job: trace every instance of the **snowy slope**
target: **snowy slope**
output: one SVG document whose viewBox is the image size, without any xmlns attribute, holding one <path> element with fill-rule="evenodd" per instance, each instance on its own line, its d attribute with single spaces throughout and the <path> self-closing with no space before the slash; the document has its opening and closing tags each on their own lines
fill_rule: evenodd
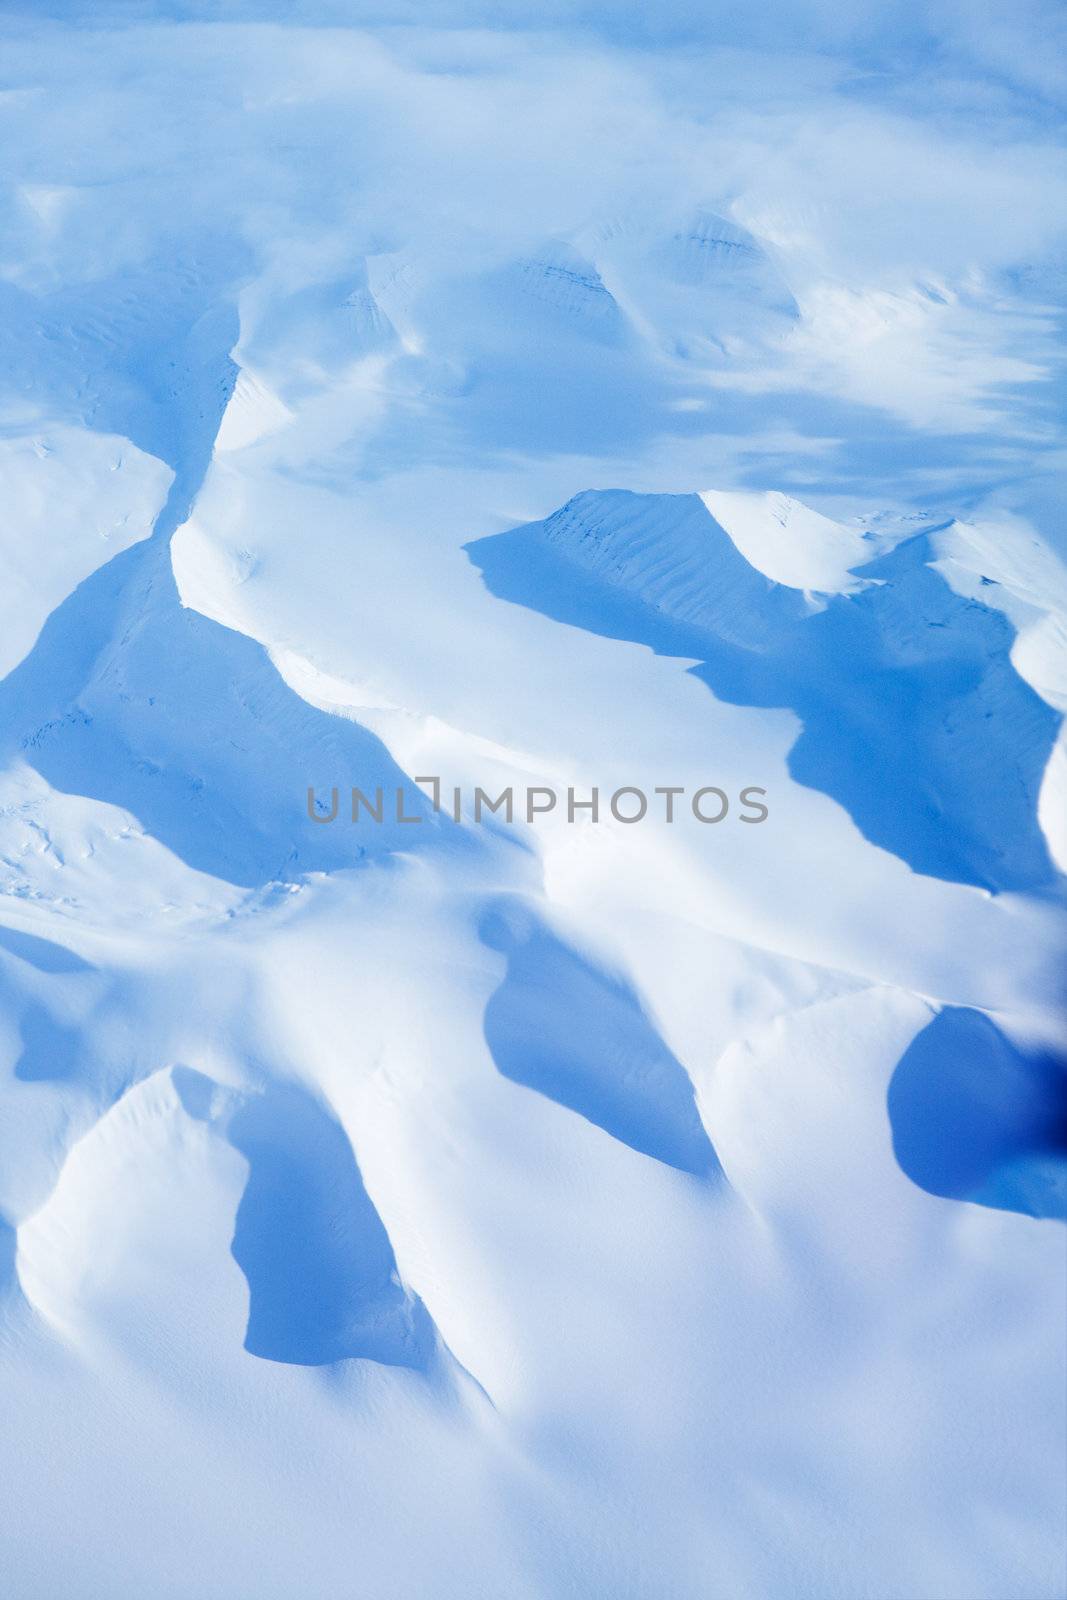
<svg viewBox="0 0 1067 1600">
<path fill-rule="evenodd" d="M 222 23 L 187 5 L 126 17 L 68 7 L 12 23 L 0 113 L 13 138 L 0 302 L 5 640 L 0 683 L 0 1345 L 5 1591 L 18 1600 L 324 1600 L 328 1596 L 581 1600 L 1063 1600 L 1065 1569 L 1067 942 L 1067 571 L 1048 474 L 1060 426 L 1021 391 L 1043 389 L 1054 179 L 1041 141 L 1003 153 L 962 120 L 939 173 L 915 108 L 863 99 L 834 44 L 815 60 L 715 39 L 717 103 L 689 44 L 645 51 L 591 14 L 577 32 L 426 25 L 251 6 Z M 1032 282 L 999 256 L 1010 191 Z M 516 816 L 474 816 L 474 789 L 518 796 Z M 382 821 L 351 817 L 351 788 L 384 796 Z M 843 148 L 883 163 L 879 203 Z M 619 789 L 651 799 L 639 823 L 611 813 Z M 729 802 L 719 823 L 693 813 L 699 789 Z M 744 822 L 743 790 L 763 797 L 765 821 Z M 529 822 L 528 788 L 561 797 Z"/>
</svg>

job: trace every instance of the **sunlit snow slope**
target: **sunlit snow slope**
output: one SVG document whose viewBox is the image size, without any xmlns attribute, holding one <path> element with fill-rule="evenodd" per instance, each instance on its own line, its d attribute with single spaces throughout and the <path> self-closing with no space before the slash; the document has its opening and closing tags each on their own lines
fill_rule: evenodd
<svg viewBox="0 0 1067 1600">
<path fill-rule="evenodd" d="M 961 123 L 942 192 L 912 194 L 922 117 L 858 99 L 833 47 L 795 70 L 725 38 L 713 115 L 690 48 L 659 54 L 608 33 L 379 26 L 264 5 L 210 26 L 206 8 L 170 6 L 133 23 L 106 7 L 5 23 L 6 217 L 0 291 L 0 673 L 0 1569 L 11 1600 L 571 1600 L 1063 1600 L 1067 1546 L 1067 1012 L 1067 567 L 1048 475 L 1060 424 L 1035 399 L 1055 289 L 1039 131 L 1015 174 Z M 687 803 L 625 823 L 607 805 L 617 789 L 763 795 L 766 820 L 701 822 Z M 864 172 L 786 160 L 781 135 L 838 146 L 844 116 L 885 162 L 885 220 L 872 224 Z M 1006 259 L 996 199 L 1010 177 L 1027 217 L 1028 279 Z M 535 821 L 472 812 L 475 788 L 564 797 Z M 387 796 L 382 821 L 350 820 L 351 787 Z M 752 127 L 753 81 L 775 100 Z"/>
</svg>

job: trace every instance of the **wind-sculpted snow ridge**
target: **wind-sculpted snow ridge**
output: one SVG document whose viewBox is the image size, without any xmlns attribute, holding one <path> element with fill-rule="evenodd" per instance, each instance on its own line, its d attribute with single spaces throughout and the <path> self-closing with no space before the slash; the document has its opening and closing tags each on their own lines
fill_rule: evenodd
<svg viewBox="0 0 1067 1600">
<path fill-rule="evenodd" d="M 402 831 L 385 827 L 363 840 L 337 829 L 298 830 L 305 800 L 293 772 L 354 772 L 369 785 L 395 786 L 404 776 L 373 734 L 311 707 L 285 685 L 259 645 L 179 605 L 166 544 L 144 557 L 140 552 L 111 564 L 82 586 L 51 616 L 43 644 L 0 688 L 0 716 L 34 769 L 53 787 L 131 810 L 148 832 L 191 867 L 247 889 L 283 879 L 294 872 L 327 871 L 398 846 Z M 70 700 L 48 703 L 43 680 L 58 652 L 87 637 L 92 627 L 107 631 L 107 640 L 84 678 L 69 685 Z"/>
<path fill-rule="evenodd" d="M 493 593 L 592 631 L 645 644 L 661 654 L 702 658 L 694 671 L 718 698 L 734 704 L 792 708 L 803 726 L 788 763 L 793 777 L 840 800 L 868 839 L 900 856 L 919 872 L 999 890 L 1050 886 L 1056 875 L 1037 816 L 1039 790 L 1063 718 L 1015 672 L 1010 653 L 1015 633 L 1002 613 L 954 592 L 935 568 L 930 535 L 918 533 L 884 554 L 875 547 L 851 570 L 863 580 L 850 593 L 822 595 L 772 581 L 750 565 L 712 511 L 716 496 L 637 496 L 626 491 L 582 494 L 547 520 L 470 546 Z M 723 503 L 741 517 L 749 508 L 727 495 Z"/>
<path fill-rule="evenodd" d="M 189 1155 L 209 1173 L 212 1163 L 234 1164 L 224 1151 L 212 1152 L 211 1137 L 223 1137 L 248 1162 L 248 1176 L 233 1223 L 232 1256 L 248 1281 L 250 1299 L 245 1348 L 256 1356 L 310 1367 L 357 1356 L 389 1364 L 428 1367 L 434 1355 L 434 1334 L 422 1306 L 399 1286 L 384 1229 L 363 1189 L 350 1147 L 326 1110 L 293 1087 L 280 1086 L 242 1096 L 187 1068 L 174 1068 L 169 1084 L 152 1077 L 128 1091 L 72 1150 L 49 1201 L 19 1233 L 18 1278 L 30 1304 L 51 1324 L 68 1327 L 87 1315 L 107 1322 L 124 1314 L 114 1301 L 116 1280 L 111 1267 L 122 1220 L 114 1205 L 114 1188 L 121 1178 L 136 1185 L 144 1204 L 155 1187 L 173 1183 L 179 1163 Z M 187 1123 L 188 1117 L 206 1126 L 203 1136 Z"/>
</svg>

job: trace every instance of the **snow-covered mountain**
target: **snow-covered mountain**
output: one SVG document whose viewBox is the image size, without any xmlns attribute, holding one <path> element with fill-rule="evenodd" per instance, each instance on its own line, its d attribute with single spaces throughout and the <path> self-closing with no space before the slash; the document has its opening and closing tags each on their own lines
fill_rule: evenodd
<svg viewBox="0 0 1067 1600">
<path fill-rule="evenodd" d="M 961 22 L 941 25 L 945 127 L 909 99 L 922 75 L 864 76 L 873 22 L 802 50 L 783 11 L 784 46 L 712 31 L 698 46 L 672 18 L 655 46 L 600 11 L 505 19 L 150 5 L 136 22 L 114 8 L 52 7 L 5 22 L 6 225 L 0 267 L 0 656 L 0 1384 L 4 1398 L 2 1565 L 13 1600 L 326 1600 L 564 1600 L 1061 1600 L 1064 1589 L 1067 1139 L 1067 568 L 1057 501 L 1055 139 L 1042 120 L 1006 144 L 1043 72 L 1005 21 L 996 78 Z"/>
</svg>

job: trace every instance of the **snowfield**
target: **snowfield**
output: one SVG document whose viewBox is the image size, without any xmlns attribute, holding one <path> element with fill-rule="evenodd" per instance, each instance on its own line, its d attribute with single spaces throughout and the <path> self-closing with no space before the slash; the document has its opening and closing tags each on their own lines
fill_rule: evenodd
<svg viewBox="0 0 1067 1600">
<path fill-rule="evenodd" d="M 174 4 L 52 5 L 5 14 L 0 268 L 0 1463 L 0 1571 L 12 1600 L 1063 1600 L 1067 1590 L 1067 540 L 1062 527 L 1063 85 L 1040 43 L 1053 15 L 827 19 L 821 7 L 643 23 L 627 4 L 521 9 Z M 539 815 L 473 812 L 475 790 L 560 796 Z M 351 814 L 351 790 L 386 796 L 381 821 Z M 651 802 L 637 824 L 611 810 L 618 790 Z M 767 815 L 746 825 L 735 797 L 757 791 Z"/>
</svg>

